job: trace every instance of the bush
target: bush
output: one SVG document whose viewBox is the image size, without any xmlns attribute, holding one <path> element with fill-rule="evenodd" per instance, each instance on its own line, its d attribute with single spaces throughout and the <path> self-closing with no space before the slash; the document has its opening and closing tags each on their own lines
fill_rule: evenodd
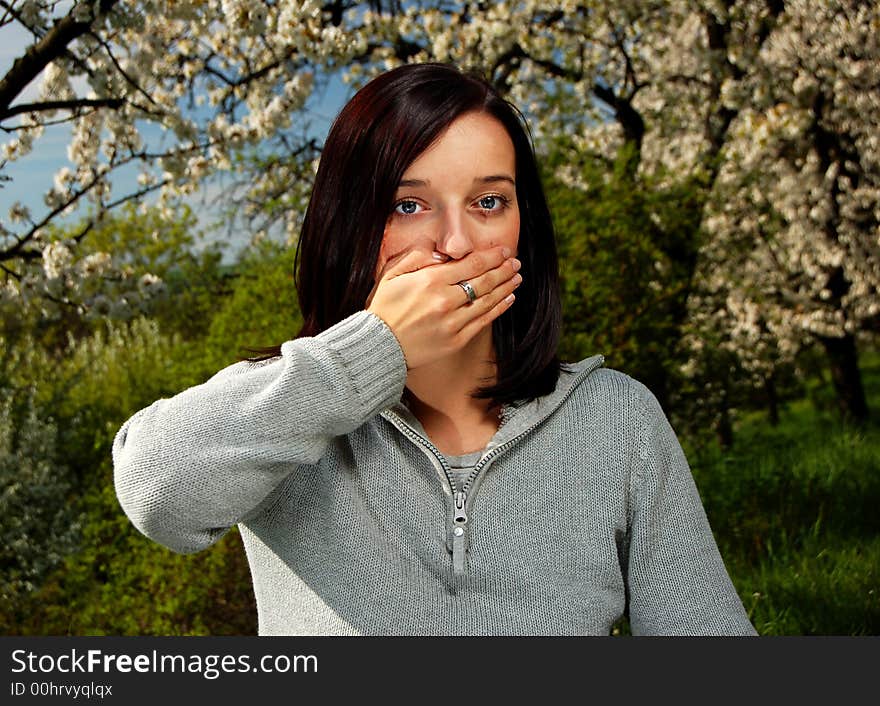
<svg viewBox="0 0 880 706">
<path fill-rule="evenodd" d="M 586 191 L 565 186 L 554 179 L 547 179 L 547 192 L 557 234 L 564 315 L 560 353 L 564 359 L 577 360 L 600 352 L 606 356 L 606 364 L 629 374 L 647 385 L 667 409 L 671 384 L 678 373 L 678 347 L 698 235 L 699 211 L 695 206 L 701 195 L 697 184 L 687 181 L 669 184 L 634 177 L 627 171 L 625 155 L 612 174 L 603 167 L 587 164 L 580 175 L 588 187 Z"/>
<path fill-rule="evenodd" d="M 0 401 L 0 599 L 4 608 L 0 617 L 0 628 L 4 633 L 13 630 L 25 601 L 55 567 L 75 548 L 79 530 L 79 517 L 71 502 L 71 486 L 68 468 L 60 462 L 57 444 L 57 426 L 51 418 L 41 419 L 35 406 L 33 389 L 17 392 L 7 389 Z"/>
<path fill-rule="evenodd" d="M 83 530 L 81 549 L 67 558 L 35 596 L 26 614 L 17 625 L 18 634 L 55 635 L 256 635 L 256 608 L 246 559 L 239 535 L 235 529 L 209 549 L 194 555 L 178 555 L 144 537 L 130 523 L 119 507 L 112 484 L 112 470 L 107 462 L 98 480 L 88 491 L 83 503 L 88 520 Z"/>
<path fill-rule="evenodd" d="M 276 346 L 293 338 L 298 332 L 302 324 L 293 278 L 294 250 L 267 241 L 263 241 L 235 267 L 234 292 L 216 309 L 203 345 L 203 370 L 217 371 L 243 357 L 255 355 L 244 349 Z"/>
<path fill-rule="evenodd" d="M 111 323 L 80 342 L 71 339 L 64 355 L 57 360 L 33 347 L 19 353 L 17 359 L 31 363 L 8 373 L 20 385 L 30 378 L 44 381 L 33 395 L 35 427 L 44 437 L 49 422 L 40 420 L 41 410 L 52 409 L 62 432 L 58 447 L 69 465 L 76 492 L 71 500 L 85 518 L 78 548 L 67 543 L 65 552 L 57 552 L 55 572 L 41 571 L 41 582 L 32 582 L 14 611 L 9 610 L 3 620 L 8 634 L 127 634 L 254 633 L 255 612 L 249 576 L 240 544 L 235 533 L 198 557 L 180 557 L 142 537 L 131 525 L 116 501 L 112 476 L 111 447 L 116 432 L 128 416 L 156 400 L 204 380 L 193 368 L 192 348 L 177 335 L 164 336 L 155 322 L 140 318 L 127 323 Z M 46 469 L 51 449 L 30 448 L 26 453 Z M 32 516 L 16 507 L 12 515 L 17 521 Z M 28 520 L 51 527 L 46 517 Z M 22 554 L 25 562 L 33 552 Z"/>
</svg>

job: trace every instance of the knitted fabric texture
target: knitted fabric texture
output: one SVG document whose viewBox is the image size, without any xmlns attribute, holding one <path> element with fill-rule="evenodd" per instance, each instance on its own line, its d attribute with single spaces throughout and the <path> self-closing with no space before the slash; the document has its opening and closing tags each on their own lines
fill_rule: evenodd
<svg viewBox="0 0 880 706">
<path fill-rule="evenodd" d="M 626 611 L 635 635 L 751 635 L 756 634 L 724 567 L 683 452 L 657 400 L 642 384 L 619 372 L 603 368 L 600 355 L 568 367 L 551 395 L 505 410 L 505 419 L 464 485 L 401 400 L 406 378 L 406 364 L 395 336 L 379 317 L 362 310 L 317 336 L 284 342 L 280 357 L 259 363 L 244 361 L 225 368 L 206 382 L 138 411 L 118 430 L 113 447 L 115 487 L 122 508 L 141 533 L 179 553 L 204 550 L 237 523 L 247 552 L 258 609 L 260 635 L 605 635 Z M 466 524 L 455 524 L 455 499 L 465 498 Z"/>
</svg>

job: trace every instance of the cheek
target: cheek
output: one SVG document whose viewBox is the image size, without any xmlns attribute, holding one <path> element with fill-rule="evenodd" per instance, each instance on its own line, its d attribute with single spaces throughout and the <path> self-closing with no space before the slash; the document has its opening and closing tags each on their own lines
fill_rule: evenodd
<svg viewBox="0 0 880 706">
<path fill-rule="evenodd" d="M 485 242 L 485 247 L 490 248 L 498 246 L 504 246 L 510 248 L 514 255 L 517 255 L 517 249 L 519 238 L 520 224 L 518 211 L 506 218 L 502 227 L 496 227 Z"/>
<path fill-rule="evenodd" d="M 374 274 L 375 281 L 378 282 L 381 273 L 388 258 L 388 230 L 386 229 L 381 243 Z"/>
<path fill-rule="evenodd" d="M 509 226 L 505 233 L 502 244 L 510 248 L 515 256 L 519 253 L 517 248 L 519 239 L 520 227 L 520 220 L 518 208 L 512 216 Z"/>
</svg>

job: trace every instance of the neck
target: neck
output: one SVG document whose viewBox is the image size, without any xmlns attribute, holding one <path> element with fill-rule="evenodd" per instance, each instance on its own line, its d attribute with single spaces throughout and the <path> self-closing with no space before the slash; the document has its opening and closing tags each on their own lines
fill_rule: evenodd
<svg viewBox="0 0 880 706">
<path fill-rule="evenodd" d="M 441 424 L 472 424 L 476 422 L 483 422 L 498 414 L 491 411 L 491 400 L 471 398 L 471 393 L 477 388 L 494 384 L 497 378 L 496 363 L 491 328 L 487 328 L 456 353 L 414 370 L 409 371 L 406 384 L 408 402 L 412 411 L 426 427 Z"/>
</svg>

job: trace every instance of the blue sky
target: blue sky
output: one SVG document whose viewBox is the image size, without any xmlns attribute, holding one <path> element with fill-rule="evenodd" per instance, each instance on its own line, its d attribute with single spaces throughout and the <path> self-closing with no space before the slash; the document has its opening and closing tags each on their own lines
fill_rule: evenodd
<svg viewBox="0 0 880 706">
<path fill-rule="evenodd" d="M 25 157 L 6 166 L 5 174 L 14 180 L 0 188 L 0 220 L 5 220 L 12 203 L 20 202 L 29 207 L 34 218 L 38 218 L 46 211 L 43 196 L 53 183 L 54 174 L 64 166 L 72 166 L 66 155 L 71 133 L 68 125 L 49 126 L 35 143 L 33 151 Z M 349 87 L 334 79 L 324 95 L 313 97 L 308 106 L 307 116 L 315 134 L 322 142 L 333 118 L 342 106 L 349 93 Z M 5 75 L 15 59 L 21 55 L 30 42 L 31 36 L 15 22 L 0 28 L 0 76 Z M 113 193 L 119 197 L 136 189 L 137 169 L 133 166 L 115 173 L 113 180 Z M 190 205 L 202 223 L 210 222 L 214 216 L 204 202 L 217 191 L 209 183 L 202 192 L 190 199 Z M 37 99 L 41 77 L 37 77 L 13 104 Z M 160 139 L 162 130 L 151 124 L 143 133 L 145 140 L 151 143 Z M 249 240 L 250 234 L 244 232 L 236 242 L 231 242 L 226 255 L 232 255 L 240 246 Z M 11 136 L 7 133 L 0 133 L 0 143 L 5 143 Z"/>
</svg>

